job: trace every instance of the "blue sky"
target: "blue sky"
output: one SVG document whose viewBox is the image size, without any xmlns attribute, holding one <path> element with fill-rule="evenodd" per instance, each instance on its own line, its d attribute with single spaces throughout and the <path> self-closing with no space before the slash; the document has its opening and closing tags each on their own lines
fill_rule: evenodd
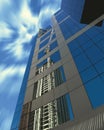
<svg viewBox="0 0 104 130">
<path fill-rule="evenodd" d="M 19 92 L 27 63 L 31 48 L 31 41 L 33 36 L 38 32 L 39 28 L 47 27 L 45 26 L 50 23 L 50 17 L 59 9 L 61 4 L 61 0 L 10 0 L 0 0 L 0 130 L 9 130 L 13 116 Z"/>
</svg>

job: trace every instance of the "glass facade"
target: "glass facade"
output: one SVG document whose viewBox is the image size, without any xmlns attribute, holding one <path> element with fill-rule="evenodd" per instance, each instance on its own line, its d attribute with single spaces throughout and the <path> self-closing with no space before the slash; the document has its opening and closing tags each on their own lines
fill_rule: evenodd
<svg viewBox="0 0 104 130">
<path fill-rule="evenodd" d="M 59 24 L 61 30 L 65 39 L 66 40 L 81 29 L 82 28 L 86 25 L 80 24 L 78 24 L 73 18 L 68 15 L 67 15 L 62 11 L 54 17 L 56 18 L 56 19 Z"/>
<path fill-rule="evenodd" d="M 51 129 L 69 120 L 73 120 L 74 118 L 74 117 L 71 105 L 70 98 L 69 94 L 65 94 L 67 95 L 64 95 L 61 97 L 43 106 L 36 110 L 35 110 L 34 114 L 35 112 L 34 117 L 34 126 L 33 124 L 34 130 L 42 130 Z"/>
<path fill-rule="evenodd" d="M 40 41 L 42 41 L 48 37 L 50 36 L 51 30 L 47 32 L 41 37 Z"/>
<path fill-rule="evenodd" d="M 43 61 L 37 64 L 37 72 L 36 73 L 38 74 L 41 73 L 41 71 L 39 72 L 40 68 L 43 66 L 47 66 L 45 67 L 45 70 L 50 67 L 54 64 L 59 61 L 61 58 L 59 51 L 56 51 L 55 53 L 52 54 L 52 55 L 50 55 L 50 57 L 47 58 L 47 59 L 44 59 Z M 50 63 L 48 64 L 48 63 Z M 50 64 L 50 65 L 49 65 Z M 44 69 L 43 70 L 44 70 Z"/>
<path fill-rule="evenodd" d="M 75 1 L 71 0 L 62 0 L 61 9 L 64 11 L 74 19 L 79 22 L 80 22 L 80 21 L 83 11 L 85 0 L 73 0 Z"/>
<path fill-rule="evenodd" d="M 33 99 L 35 99 L 39 97 L 40 96 L 41 96 L 46 93 L 52 89 L 53 89 L 66 81 L 66 80 L 65 76 L 64 71 L 62 66 L 58 68 L 47 75 L 38 80 L 34 85 Z M 43 65 L 40 69 L 42 70 L 39 71 L 40 73 L 44 71 L 45 69 L 46 71 L 47 66 L 46 68 L 47 64 L 49 65 L 49 64 L 48 62 L 44 67 Z"/>
<path fill-rule="evenodd" d="M 48 50 L 49 52 L 56 48 L 57 46 L 57 41 L 54 41 L 54 42 L 47 46 L 46 48 L 39 52 L 38 56 L 38 60 L 39 59 L 46 55 Z"/>
<path fill-rule="evenodd" d="M 73 41 L 68 44 L 69 49 L 71 52 L 76 65 L 82 80 L 89 98 L 90 101 L 93 108 L 96 108 L 102 105 L 104 105 L 104 98 L 103 94 L 104 88 L 104 82 L 101 77 L 104 72 L 103 68 L 104 60 L 104 26 L 100 27 L 95 26 L 91 28 L 79 37 L 77 38 Z"/>
<path fill-rule="evenodd" d="M 41 43 L 39 48 L 41 49 L 43 47 L 48 44 L 49 40 L 49 37 Z"/>
</svg>

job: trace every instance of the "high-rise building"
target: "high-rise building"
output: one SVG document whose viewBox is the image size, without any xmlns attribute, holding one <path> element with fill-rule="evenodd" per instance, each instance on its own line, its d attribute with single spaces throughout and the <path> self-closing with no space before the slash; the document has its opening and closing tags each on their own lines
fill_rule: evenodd
<svg viewBox="0 0 104 130">
<path fill-rule="evenodd" d="M 100 22 L 104 20 L 104 15 L 100 16 L 89 24 L 87 25 L 79 22 L 62 10 L 61 10 L 52 16 L 52 20 L 53 26 L 44 31 L 42 28 L 36 38 L 36 44 L 32 51 L 30 56 L 26 73 L 24 78 L 22 87 L 19 96 L 13 120 L 11 130 L 64 130 L 103 130 L 104 128 L 104 23 L 100 26 L 95 26 Z M 28 79 L 27 85 L 25 84 Z"/>
<path fill-rule="evenodd" d="M 99 0 L 62 0 L 61 9 L 63 10 L 75 20 L 82 23 L 88 24 L 90 23 L 99 17 L 103 14 L 104 14 L 103 0 L 100 0 L 100 3 Z M 103 22 L 101 20 L 98 24 L 97 22 L 97 25 L 101 26 Z"/>
</svg>

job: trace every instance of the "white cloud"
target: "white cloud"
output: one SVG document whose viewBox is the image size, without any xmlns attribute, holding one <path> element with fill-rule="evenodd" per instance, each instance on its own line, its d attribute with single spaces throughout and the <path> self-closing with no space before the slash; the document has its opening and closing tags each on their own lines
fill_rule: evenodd
<svg viewBox="0 0 104 130">
<path fill-rule="evenodd" d="M 16 40 L 14 43 L 11 44 L 8 44 L 8 45 L 4 47 L 4 50 L 8 51 L 10 54 L 16 58 L 16 60 L 23 60 L 24 58 L 29 56 L 29 51 L 30 50 L 26 51 L 23 49 L 23 45 L 26 41 L 27 42 L 25 38 L 25 40 L 21 39 Z M 24 43 L 21 43 L 22 42 Z"/>
<path fill-rule="evenodd" d="M 14 95 L 17 95 L 19 93 L 21 86 L 23 78 L 24 72 L 25 74 L 26 65 L 16 66 L 12 66 L 14 65 L 7 67 L 6 67 L 2 65 L 0 67 L 0 77 L 1 75 L 0 80 L 0 93 L 4 94 L 5 95 L 7 96 L 5 97 L 10 97 Z"/>
<path fill-rule="evenodd" d="M 0 22 L 0 38 L 10 38 L 13 32 L 13 31 L 8 28 L 8 24 L 4 22 Z"/>
<path fill-rule="evenodd" d="M 24 46 L 25 43 L 30 43 L 31 40 L 33 35 L 35 35 L 38 31 L 39 28 L 38 25 L 39 20 L 37 16 L 32 16 L 32 15 L 28 6 L 27 1 L 24 1 L 23 4 L 23 6 L 21 10 L 20 9 L 20 14 L 15 17 L 13 14 L 12 19 L 12 25 L 17 27 L 18 29 L 18 37 L 15 41 L 11 43 L 6 45 L 3 50 L 5 51 L 6 50 L 8 52 L 18 60 L 22 60 L 23 59 L 29 55 L 29 50 L 28 52 L 24 50 L 23 46 Z M 12 34 L 10 33 L 11 31 L 6 25 L 6 29 L 8 32 L 9 37 Z M 6 32 L 5 30 L 4 32 Z M 2 35 L 1 37 L 3 37 Z M 18 22 L 15 22 L 16 21 Z"/>
<path fill-rule="evenodd" d="M 21 76 L 22 77 L 25 71 L 26 67 L 26 65 L 14 66 L 16 65 L 14 65 L 7 67 L 4 65 L 0 65 L 0 77 L 1 75 L 0 79 L 0 83 L 2 86 L 2 83 L 6 81 L 7 78 L 8 80 L 8 77 L 12 77 L 16 75 Z"/>
<path fill-rule="evenodd" d="M 11 5 L 11 1 L 9 0 L 0 0 L 0 9 L 2 9 L 6 6 L 4 5 L 9 5 L 7 6 Z"/>
</svg>

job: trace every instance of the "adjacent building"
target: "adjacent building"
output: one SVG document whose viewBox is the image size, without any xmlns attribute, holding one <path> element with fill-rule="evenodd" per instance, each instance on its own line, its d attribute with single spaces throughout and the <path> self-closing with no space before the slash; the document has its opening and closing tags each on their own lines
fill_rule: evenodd
<svg viewBox="0 0 104 130">
<path fill-rule="evenodd" d="M 36 46 L 34 41 L 33 49 L 31 52 L 28 64 L 26 73 L 24 78 L 23 83 L 19 96 L 13 120 L 11 130 L 64 130 L 103 130 L 104 128 L 104 26 L 103 22 L 104 18 L 104 14 L 100 16 L 89 24 L 83 24 L 75 19 L 65 11 L 61 10 L 52 16 L 52 20 L 53 26 L 45 30 L 40 30 L 36 38 Z M 102 25 L 96 26 L 99 22 L 102 22 Z"/>
</svg>

